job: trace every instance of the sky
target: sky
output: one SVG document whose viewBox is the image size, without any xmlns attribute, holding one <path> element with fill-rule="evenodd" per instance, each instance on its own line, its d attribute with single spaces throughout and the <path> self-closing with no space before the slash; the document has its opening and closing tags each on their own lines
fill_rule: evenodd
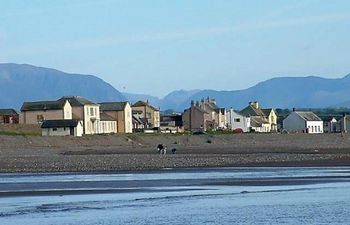
<svg viewBox="0 0 350 225">
<path fill-rule="evenodd" d="M 26 0 L 0 0 L 0 62 L 23 63 L 58 69 L 65 72 L 96 75 L 123 92 L 150 94 L 161 98 L 173 90 L 186 89 L 202 89 L 231 90 L 244 89 L 270 78 L 284 76 L 306 76 L 313 75 L 331 78 L 342 77 L 350 73 L 349 55 L 350 51 L 350 0 L 344 0 L 122 0 Z"/>
</svg>

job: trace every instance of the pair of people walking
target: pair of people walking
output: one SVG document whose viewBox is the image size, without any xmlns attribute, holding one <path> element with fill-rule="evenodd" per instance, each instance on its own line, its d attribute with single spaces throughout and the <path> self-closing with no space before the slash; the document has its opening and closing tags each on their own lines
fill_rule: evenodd
<svg viewBox="0 0 350 225">
<path fill-rule="evenodd" d="M 160 143 L 157 147 L 158 154 L 165 155 L 166 155 L 167 149 L 166 145 L 161 144 Z"/>
</svg>

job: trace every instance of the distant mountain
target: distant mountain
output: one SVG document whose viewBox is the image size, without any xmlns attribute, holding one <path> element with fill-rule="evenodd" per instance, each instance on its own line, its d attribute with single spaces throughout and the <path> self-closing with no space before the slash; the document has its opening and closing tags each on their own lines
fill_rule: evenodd
<svg viewBox="0 0 350 225">
<path fill-rule="evenodd" d="M 150 96 L 146 97 L 157 106 L 161 107 L 162 110 L 173 109 L 180 112 L 189 107 L 191 100 L 197 101 L 207 97 L 214 98 L 220 107 L 240 109 L 244 108 L 250 101 L 259 101 L 261 106 L 265 107 L 280 108 L 315 108 L 338 107 L 350 107 L 350 74 L 342 78 L 330 79 L 313 76 L 303 77 L 284 77 L 269 79 L 249 88 L 243 90 L 229 91 L 203 90 L 198 90 L 188 91 L 182 90 L 172 92 L 162 99 L 152 100 Z"/>
<path fill-rule="evenodd" d="M 231 107 L 240 109 L 246 106 L 248 102 L 256 100 L 260 102 L 263 107 L 294 108 L 319 108 L 333 106 L 337 105 L 339 107 L 343 104 L 350 103 L 350 74 L 342 78 L 330 79 L 313 76 L 305 77 L 288 77 L 274 78 L 260 83 L 247 89 L 235 91 L 226 91 L 204 90 L 193 95 L 179 106 L 181 109 L 189 106 L 191 100 L 199 100 L 202 98 L 209 96 L 216 99 L 219 106 L 228 108 Z"/>
<path fill-rule="evenodd" d="M 33 101 L 58 99 L 62 96 L 73 95 L 78 95 L 83 96 L 95 102 L 106 101 L 123 101 L 127 100 L 133 103 L 139 100 L 147 100 L 153 105 L 159 107 L 163 110 L 171 109 L 180 112 L 189 107 L 191 100 L 199 100 L 206 97 L 215 98 L 220 107 L 241 109 L 247 105 L 249 101 L 259 101 L 263 107 L 284 108 L 314 108 L 337 107 L 350 107 L 350 74 L 342 78 L 330 79 L 313 76 L 305 77 L 285 77 L 275 78 L 259 83 L 252 87 L 243 90 L 229 91 L 203 90 L 178 90 L 170 93 L 162 99 L 148 95 L 125 93 L 122 94 L 112 86 L 101 79 L 91 75 L 69 74 L 57 70 L 39 67 L 23 64 L 0 64 L 0 108 L 12 108 L 19 109 L 24 101 Z"/>
<path fill-rule="evenodd" d="M 160 107 L 162 111 L 163 110 L 171 109 L 177 111 L 181 111 L 184 109 L 180 106 L 193 95 L 200 91 L 201 90 L 178 90 L 170 93 L 163 98 L 162 99 L 160 98 L 149 95 L 138 94 L 126 93 L 121 93 L 132 103 L 133 103 L 139 100 L 147 101 L 148 100 L 153 106 Z"/>
<path fill-rule="evenodd" d="M 97 102 L 104 101 L 119 101 L 126 100 L 124 96 L 117 90 L 109 84 L 101 79 L 92 75 L 69 74 L 53 69 L 45 68 L 24 64 L 0 63 L 0 108 L 12 108 L 19 109 L 24 101 L 54 100 L 64 96 L 72 95 L 77 96 L 83 96 L 90 100 Z"/>
<path fill-rule="evenodd" d="M 183 104 L 185 102 L 192 96 L 201 91 L 199 90 L 176 90 L 178 91 L 174 91 L 165 96 L 162 100 L 161 108 L 164 109 L 172 109 L 177 111 L 181 111 L 184 109 Z"/>
<path fill-rule="evenodd" d="M 149 95 L 143 94 L 137 94 L 122 92 L 122 93 L 128 101 L 132 104 L 140 100 L 145 101 L 147 101 L 148 100 L 151 105 L 158 107 L 160 107 L 161 103 L 161 99 L 157 97 Z"/>
</svg>

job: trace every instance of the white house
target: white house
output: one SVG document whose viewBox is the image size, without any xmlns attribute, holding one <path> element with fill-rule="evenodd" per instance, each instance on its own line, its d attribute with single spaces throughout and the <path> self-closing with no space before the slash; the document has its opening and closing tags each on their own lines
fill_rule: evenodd
<svg viewBox="0 0 350 225">
<path fill-rule="evenodd" d="M 43 121 L 41 126 L 42 132 L 42 136 L 70 136 L 68 135 L 75 136 L 82 136 L 83 134 L 83 122 L 78 120 L 70 119 L 66 120 L 45 120 Z"/>
<path fill-rule="evenodd" d="M 283 129 L 289 132 L 298 132 L 314 134 L 315 133 L 323 133 L 323 121 L 316 115 L 312 112 L 298 111 L 293 111 L 291 114 L 286 117 L 283 121 Z"/>
<path fill-rule="evenodd" d="M 249 132 L 250 130 L 250 118 L 245 116 L 236 111 L 231 108 L 232 109 L 227 110 L 226 115 L 227 128 L 231 130 L 240 129 L 242 129 L 244 133 L 245 132 Z"/>
</svg>

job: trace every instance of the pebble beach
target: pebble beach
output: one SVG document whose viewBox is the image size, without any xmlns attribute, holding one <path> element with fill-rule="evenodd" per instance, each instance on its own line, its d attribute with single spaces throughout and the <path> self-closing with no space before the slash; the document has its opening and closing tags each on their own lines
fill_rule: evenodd
<svg viewBox="0 0 350 225">
<path fill-rule="evenodd" d="M 155 170 L 167 168 L 220 167 L 268 166 L 350 166 L 350 136 L 337 134 L 321 134 L 317 135 L 297 134 L 231 134 L 209 135 L 171 135 L 119 134 L 117 135 L 104 135 L 77 137 L 6 136 L 0 135 L 0 172 L 90 172 Z M 168 150 L 167 155 L 159 155 L 156 148 L 159 143 L 166 145 Z M 172 148 L 176 148 L 176 154 L 171 154 Z"/>
</svg>

